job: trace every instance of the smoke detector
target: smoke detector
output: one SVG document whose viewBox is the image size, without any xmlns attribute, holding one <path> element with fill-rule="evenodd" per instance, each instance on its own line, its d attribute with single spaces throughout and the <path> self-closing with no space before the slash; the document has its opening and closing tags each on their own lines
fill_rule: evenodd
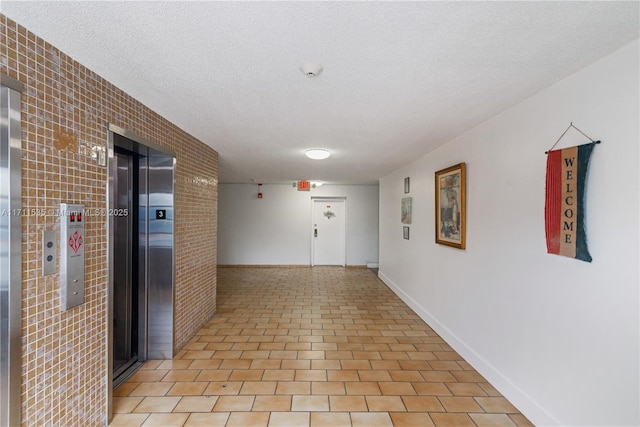
<svg viewBox="0 0 640 427">
<path fill-rule="evenodd" d="M 300 69 L 306 76 L 311 77 L 315 77 L 319 75 L 323 70 L 323 66 L 319 64 L 311 63 L 304 63 L 300 65 Z"/>
</svg>

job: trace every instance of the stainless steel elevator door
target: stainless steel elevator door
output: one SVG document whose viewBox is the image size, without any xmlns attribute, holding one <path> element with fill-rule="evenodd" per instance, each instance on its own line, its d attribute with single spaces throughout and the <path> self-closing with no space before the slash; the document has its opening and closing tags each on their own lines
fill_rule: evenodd
<svg viewBox="0 0 640 427">
<path fill-rule="evenodd" d="M 113 308 L 113 373 L 115 378 L 137 362 L 138 356 L 138 291 L 137 268 L 137 249 L 138 245 L 137 226 L 135 215 L 137 207 L 137 171 L 135 154 L 116 151 L 113 164 L 114 206 L 113 213 L 114 243 Z"/>
</svg>

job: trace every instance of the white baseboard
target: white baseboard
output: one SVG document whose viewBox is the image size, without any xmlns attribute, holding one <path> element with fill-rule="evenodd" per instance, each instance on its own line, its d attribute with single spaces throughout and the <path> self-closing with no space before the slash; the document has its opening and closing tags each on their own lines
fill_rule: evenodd
<svg viewBox="0 0 640 427">
<path fill-rule="evenodd" d="M 378 277 L 443 339 L 515 406 L 533 423 L 537 426 L 559 426 L 563 425 L 509 379 L 490 363 L 484 359 L 429 312 L 406 293 L 382 272 L 378 272 Z"/>
</svg>

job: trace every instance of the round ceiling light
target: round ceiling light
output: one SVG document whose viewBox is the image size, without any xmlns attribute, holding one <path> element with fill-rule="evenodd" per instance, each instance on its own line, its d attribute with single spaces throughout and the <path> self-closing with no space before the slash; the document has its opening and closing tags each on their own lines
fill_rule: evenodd
<svg viewBox="0 0 640 427">
<path fill-rule="evenodd" d="M 311 77 L 315 77 L 319 75 L 323 70 L 323 66 L 321 64 L 311 63 L 307 62 L 309 63 L 304 63 L 300 65 L 300 69 L 306 76 Z"/>
<path fill-rule="evenodd" d="M 308 158 L 316 160 L 320 160 L 328 158 L 330 156 L 330 152 L 328 150 L 324 149 L 310 149 L 305 152 L 305 154 Z"/>
</svg>

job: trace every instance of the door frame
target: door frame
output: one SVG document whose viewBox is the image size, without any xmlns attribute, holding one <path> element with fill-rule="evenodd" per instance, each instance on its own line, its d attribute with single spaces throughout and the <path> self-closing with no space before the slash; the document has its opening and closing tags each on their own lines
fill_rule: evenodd
<svg viewBox="0 0 640 427">
<path fill-rule="evenodd" d="M 22 218 L 18 215 L 2 215 L 0 217 L 0 226 L 3 236 L 0 253 L 2 267 L 0 273 L 0 334 L 0 425 L 21 425 L 21 411 L 22 323 Z M 4 74 L 0 74 L 0 129 L 0 169 L 2 169 L 0 185 L 6 190 L 3 195 L 5 208 L 12 212 L 20 211 L 22 207 L 22 174 L 21 107 L 22 83 Z"/>
<path fill-rule="evenodd" d="M 175 196 L 175 178 L 176 154 L 171 151 L 150 142 L 132 133 L 112 124 L 107 124 L 107 183 L 106 188 L 107 212 L 114 208 L 113 173 L 113 161 L 117 135 L 125 138 L 131 142 L 131 146 L 119 146 L 147 158 L 158 155 L 172 158 L 172 197 Z M 108 260 L 108 307 L 106 343 L 107 351 L 107 419 L 110 423 L 113 418 L 113 325 L 113 284 L 114 240 L 114 227 L 112 214 L 106 220 L 108 231 L 108 242 L 107 246 Z M 140 310 L 141 323 L 139 327 L 139 360 L 144 361 L 150 349 L 148 340 L 150 324 L 148 315 L 154 304 L 148 296 L 140 295 L 141 305 Z M 174 304 L 175 274 L 175 219 L 171 228 L 172 265 L 170 303 L 173 311 Z M 148 259 L 140 267 L 143 271 L 145 283 L 139 285 L 144 293 L 148 293 Z M 171 322 L 171 330 L 170 345 L 173 346 L 174 320 L 172 315 Z M 148 220 L 144 227 L 148 238 Z M 148 209 L 148 200 L 143 208 Z M 175 197 L 172 204 L 175 209 Z M 148 182 L 145 186 L 148 192 Z"/>
<path fill-rule="evenodd" d="M 347 239 L 347 233 L 348 229 L 347 218 L 347 196 L 316 196 L 311 198 L 311 209 L 310 232 L 310 243 L 311 247 L 310 254 L 311 252 L 310 265 L 315 267 L 315 245 L 314 230 L 315 208 L 315 202 L 327 202 L 329 203 L 337 201 L 344 203 L 344 213 L 345 217 L 344 224 L 344 237 L 342 259 L 342 266 L 346 267 Z"/>
</svg>

